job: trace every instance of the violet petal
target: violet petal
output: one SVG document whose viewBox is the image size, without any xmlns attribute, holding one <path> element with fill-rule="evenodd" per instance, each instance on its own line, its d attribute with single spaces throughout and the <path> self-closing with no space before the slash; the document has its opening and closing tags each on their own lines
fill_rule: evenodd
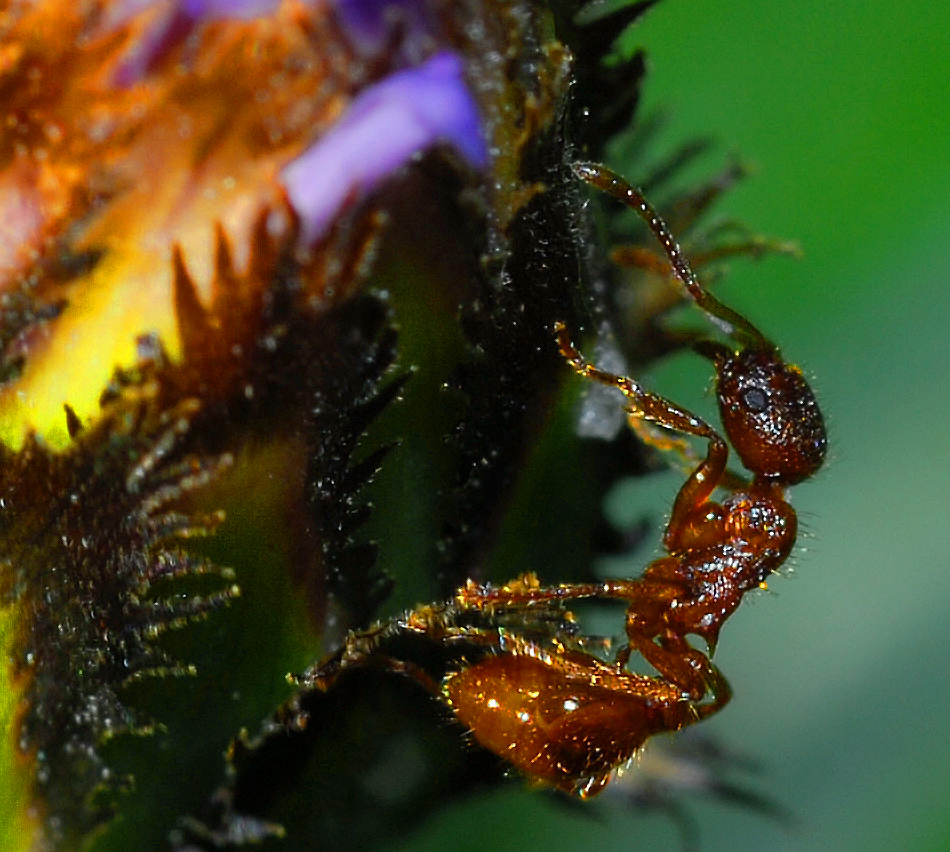
<svg viewBox="0 0 950 852">
<path fill-rule="evenodd" d="M 449 144 L 475 168 L 484 168 L 489 160 L 477 105 L 463 80 L 463 61 L 452 53 L 439 53 L 421 66 L 392 74 L 359 95 L 336 125 L 303 154 L 284 169 L 282 176 L 291 202 L 302 219 L 303 239 L 308 242 L 321 236 L 348 199 L 365 195 L 416 155 L 440 143 Z"/>
<path fill-rule="evenodd" d="M 224 18 L 248 19 L 272 13 L 279 6 L 280 0 L 180 0 L 181 9 L 194 21 L 223 19 Z"/>
<path fill-rule="evenodd" d="M 431 31 L 431 13 L 424 0 L 335 0 L 338 16 L 356 47 L 366 52 L 376 52 L 386 47 L 392 39 L 394 28 L 399 27 L 402 33 L 403 49 L 407 39 L 411 41 Z"/>
</svg>

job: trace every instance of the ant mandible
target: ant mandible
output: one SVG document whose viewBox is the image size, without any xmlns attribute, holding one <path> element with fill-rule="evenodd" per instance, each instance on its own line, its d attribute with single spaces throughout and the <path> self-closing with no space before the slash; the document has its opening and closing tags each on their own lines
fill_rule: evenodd
<svg viewBox="0 0 950 852">
<path fill-rule="evenodd" d="M 826 453 L 826 432 L 815 397 L 800 371 L 783 360 L 777 347 L 741 315 L 721 303 L 698 280 L 664 222 L 637 189 L 603 166 L 578 162 L 573 169 L 580 178 L 631 207 L 645 220 L 667 255 L 674 274 L 698 306 L 737 344 L 737 348 L 697 336 L 691 346 L 715 364 L 718 405 L 727 441 L 705 421 L 625 377 L 605 372 L 587 362 L 574 345 L 563 323 L 553 329 L 561 353 L 577 374 L 620 390 L 631 426 L 661 446 L 674 445 L 639 428 L 643 422 L 708 441 L 706 454 L 678 492 L 662 542 L 668 555 L 651 562 L 639 579 L 543 587 L 532 573 L 497 587 L 469 582 L 446 604 L 421 606 L 403 617 L 350 636 L 343 649 L 300 680 L 326 690 L 345 667 L 373 662 L 415 677 L 442 699 L 477 741 L 532 777 L 585 798 L 598 793 L 653 734 L 678 730 L 718 711 L 731 699 L 729 684 L 711 661 L 721 628 L 748 591 L 759 587 L 789 557 L 797 536 L 797 516 L 785 498 L 786 489 L 814 475 Z M 609 664 L 590 652 L 563 603 L 586 598 L 613 599 L 626 603 L 626 641 Z M 385 655 L 383 648 L 391 638 L 409 634 L 486 649 L 474 662 L 463 661 L 438 681 L 417 665 Z M 752 478 L 743 481 L 726 471 L 730 443 Z M 626 665 L 636 651 L 659 673 L 651 677 L 630 672 Z M 689 633 L 706 641 L 708 655 L 688 644 Z M 722 503 L 710 499 L 717 487 L 729 492 Z"/>
</svg>

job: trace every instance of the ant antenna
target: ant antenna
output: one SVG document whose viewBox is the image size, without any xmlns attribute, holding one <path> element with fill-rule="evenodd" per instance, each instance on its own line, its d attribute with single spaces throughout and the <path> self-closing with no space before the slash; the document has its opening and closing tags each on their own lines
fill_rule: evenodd
<svg viewBox="0 0 950 852">
<path fill-rule="evenodd" d="M 605 166 L 589 162 L 574 162 L 571 168 L 578 177 L 600 190 L 612 196 L 637 212 L 649 227 L 665 251 L 675 276 L 683 285 L 696 304 L 727 334 L 743 344 L 758 350 L 776 350 L 775 346 L 753 325 L 745 318 L 719 301 L 702 285 L 686 259 L 667 225 L 639 190 Z"/>
</svg>

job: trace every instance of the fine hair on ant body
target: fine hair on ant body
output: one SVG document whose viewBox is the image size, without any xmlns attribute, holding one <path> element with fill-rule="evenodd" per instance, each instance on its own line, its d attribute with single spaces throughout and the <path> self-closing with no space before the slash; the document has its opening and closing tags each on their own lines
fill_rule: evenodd
<svg viewBox="0 0 950 852">
<path fill-rule="evenodd" d="M 350 635 L 341 650 L 300 678 L 299 683 L 327 690 L 346 667 L 374 664 L 413 676 L 441 699 L 476 741 L 533 778 L 584 798 L 597 794 L 653 734 L 679 730 L 720 710 L 731 698 L 730 686 L 711 659 L 722 627 L 747 592 L 760 587 L 788 559 L 797 537 L 797 515 L 786 500 L 786 489 L 811 477 L 823 463 L 827 444 L 823 419 L 812 390 L 798 369 L 784 361 L 777 347 L 744 317 L 723 304 L 700 283 L 664 222 L 637 189 L 603 166 L 578 162 L 573 168 L 578 177 L 635 210 L 651 228 L 687 294 L 733 342 L 734 346 L 696 336 L 690 345 L 714 364 L 716 395 L 725 438 L 701 418 L 644 389 L 634 379 L 605 372 L 585 360 L 561 322 L 553 330 L 560 353 L 577 375 L 620 390 L 630 425 L 649 442 L 666 448 L 677 445 L 663 436 L 671 432 L 707 441 L 706 453 L 677 493 L 663 539 L 666 554 L 650 563 L 639 578 L 545 587 L 530 573 L 499 587 L 468 582 L 447 603 L 421 606 L 399 618 Z M 563 608 L 567 602 L 588 598 L 618 600 L 626 604 L 625 640 L 608 663 L 589 651 L 590 640 L 578 636 L 573 616 Z M 435 679 L 417 664 L 394 658 L 385 648 L 395 638 L 413 635 L 485 650 Z M 658 672 L 654 677 L 631 672 L 626 666 L 635 652 Z M 750 475 L 744 480 L 726 471 L 730 445 Z M 694 648 L 686 639 L 691 633 L 706 641 L 708 654 Z M 718 488 L 727 493 L 722 503 L 711 499 Z"/>
</svg>

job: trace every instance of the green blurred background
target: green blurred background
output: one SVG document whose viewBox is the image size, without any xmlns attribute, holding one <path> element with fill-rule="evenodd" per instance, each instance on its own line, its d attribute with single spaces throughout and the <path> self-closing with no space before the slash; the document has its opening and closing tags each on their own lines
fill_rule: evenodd
<svg viewBox="0 0 950 852">
<path fill-rule="evenodd" d="M 670 118 L 662 137 L 664 150 L 697 135 L 714 134 L 721 147 L 700 165 L 708 174 L 737 152 L 756 172 L 717 205 L 716 214 L 740 219 L 761 233 L 799 241 L 803 260 L 772 256 L 761 263 L 736 262 L 719 292 L 778 342 L 813 377 L 831 428 L 831 460 L 815 482 L 794 489 L 805 531 L 792 576 L 775 579 L 771 593 L 747 602 L 725 629 L 716 659 L 737 693 L 733 704 L 705 727 L 723 743 L 761 761 L 763 770 L 747 784 L 793 813 L 790 826 L 739 808 L 687 799 L 705 850 L 950 850 L 950 661 L 947 642 L 950 595 L 950 344 L 946 329 L 950 298 L 950 4 L 835 1 L 788 4 L 665 0 L 629 35 L 652 57 L 645 112 L 664 109 Z M 568 810 L 537 794 L 516 790 L 491 793 L 447 810 L 405 841 L 402 849 L 502 850 L 680 849 L 681 834 L 669 818 L 628 809 L 614 800 Z M 687 357 L 644 378 L 679 402 L 701 406 L 709 368 Z M 636 517 L 645 505 L 660 520 L 676 489 L 677 477 L 655 477 L 624 490 L 613 503 L 618 516 Z M 641 552 L 629 571 L 638 572 L 649 556 Z"/>
</svg>

